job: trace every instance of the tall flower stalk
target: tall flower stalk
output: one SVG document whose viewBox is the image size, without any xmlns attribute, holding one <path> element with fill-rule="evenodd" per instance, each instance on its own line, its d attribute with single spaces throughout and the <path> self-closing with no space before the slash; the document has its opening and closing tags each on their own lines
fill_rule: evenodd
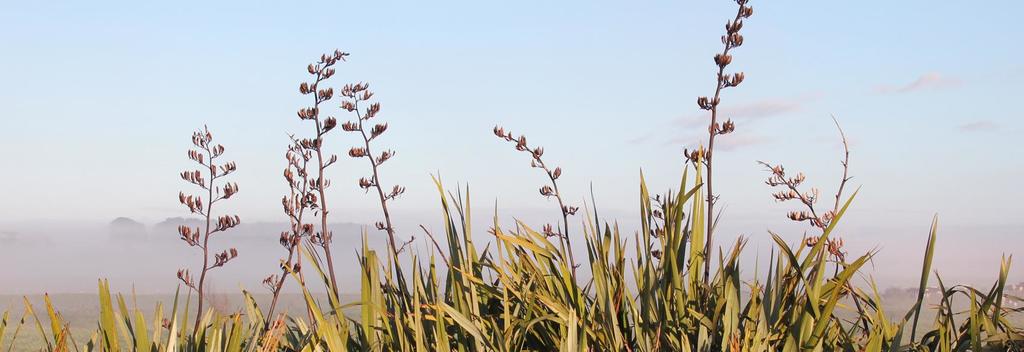
<svg viewBox="0 0 1024 352">
<path fill-rule="evenodd" d="M 706 241 L 703 253 L 704 257 L 704 268 L 703 281 L 708 283 L 710 267 L 710 256 L 713 245 L 713 233 L 717 218 L 714 212 L 714 208 L 717 198 L 714 192 L 713 183 L 713 167 L 714 147 L 717 136 L 732 133 L 735 129 L 735 123 L 727 118 L 723 124 L 719 122 L 719 107 L 721 100 L 721 94 L 724 89 L 738 86 L 744 79 L 745 75 L 741 71 L 730 75 L 725 72 L 726 67 L 732 62 L 731 50 L 741 46 L 743 42 L 743 36 L 739 33 L 743 26 L 743 20 L 752 16 L 753 12 L 752 7 L 747 6 L 748 0 L 736 0 L 738 8 L 735 18 L 726 24 L 726 34 L 720 38 L 724 47 L 721 53 L 715 55 L 714 61 L 718 68 L 715 91 L 712 98 L 702 96 L 697 99 L 698 106 L 702 109 L 710 111 L 711 115 L 708 130 L 709 134 L 707 148 L 702 147 L 692 153 L 686 152 L 688 158 L 698 167 L 702 162 L 706 169 L 706 188 L 707 192 L 706 203 L 706 227 Z"/>
<path fill-rule="evenodd" d="M 194 228 L 184 225 L 178 227 L 179 236 L 188 246 L 200 249 L 203 259 L 197 283 L 188 269 L 180 269 L 176 276 L 188 287 L 198 293 L 198 313 L 195 321 L 194 331 L 199 331 L 206 297 L 205 287 L 208 274 L 213 269 L 224 266 L 228 262 L 239 255 L 234 247 L 214 254 L 211 262 L 210 240 L 213 235 L 235 227 L 241 222 L 237 215 L 224 215 L 214 218 L 213 209 L 217 203 L 230 198 L 239 191 L 236 183 L 227 182 L 223 186 L 219 186 L 216 181 L 236 171 L 236 165 L 233 161 L 217 164 L 216 160 L 223 155 L 225 148 L 219 144 L 213 144 L 213 134 L 205 127 L 193 133 L 192 142 L 196 148 L 188 151 L 188 158 L 200 165 L 200 169 L 182 172 L 180 176 L 183 180 L 196 186 L 206 193 L 205 198 L 201 195 L 187 195 L 183 192 L 179 192 L 179 202 L 189 209 L 191 213 L 204 217 L 205 228 Z"/>
<path fill-rule="evenodd" d="M 328 221 L 330 212 L 327 201 L 326 190 L 330 185 L 330 181 L 326 179 L 325 170 L 337 161 L 337 156 L 325 154 L 323 148 L 325 136 L 337 126 L 337 120 L 332 116 L 323 116 L 321 106 L 335 97 L 333 88 L 323 87 L 324 82 L 333 76 L 336 72 L 333 66 L 350 54 L 336 50 L 333 54 L 323 54 L 317 63 L 309 64 L 307 68 L 308 73 L 313 76 L 313 83 L 302 82 L 299 89 L 302 95 L 313 95 L 313 106 L 300 109 L 297 116 L 304 121 L 311 121 L 314 128 L 313 137 L 309 138 L 297 139 L 302 149 L 310 151 L 313 157 L 314 166 L 317 174 L 309 186 L 311 191 L 318 195 L 318 202 L 310 205 L 320 220 L 320 228 L 310 236 L 311 242 L 321 248 L 327 264 L 331 294 L 338 298 L 339 289 L 331 248 L 333 234 L 330 230 Z"/>
<path fill-rule="evenodd" d="M 312 182 L 309 177 L 308 168 L 310 162 L 313 157 L 311 152 L 307 150 L 293 137 L 292 142 L 285 155 L 288 165 L 283 172 L 283 176 L 288 184 L 290 193 L 282 198 L 283 211 L 289 218 L 290 226 L 288 231 L 284 231 L 280 234 L 279 243 L 287 250 L 287 256 L 280 262 L 281 274 L 268 276 L 263 282 L 271 292 L 272 300 L 267 315 L 267 328 L 273 319 L 273 313 L 278 304 L 280 293 L 289 274 L 294 273 L 298 275 L 300 285 L 304 285 L 304 280 L 301 269 L 302 263 L 302 256 L 298 255 L 298 248 L 304 239 L 308 239 L 315 231 L 314 225 L 303 220 L 306 210 L 316 205 L 318 200 L 316 194 L 310 191 Z"/>
<path fill-rule="evenodd" d="M 574 280 L 576 275 L 576 265 L 569 234 L 568 217 L 575 214 L 579 208 L 566 204 L 559 189 L 557 180 L 561 177 L 562 171 L 561 167 L 550 168 L 542 159 L 544 152 L 543 147 L 530 148 L 525 135 L 515 137 L 510 131 L 506 132 L 502 127 L 496 126 L 493 131 L 497 137 L 514 144 L 516 150 L 531 154 L 531 167 L 541 169 L 550 181 L 539 189 L 540 194 L 548 198 L 553 197 L 557 200 L 562 219 L 562 223 L 559 228 L 553 228 L 550 224 L 543 226 L 543 233 L 549 237 L 558 237 L 562 247 L 567 253 Z"/>
<path fill-rule="evenodd" d="M 384 186 L 381 177 L 381 166 L 395 156 L 396 152 L 390 149 L 385 149 L 379 153 L 375 151 L 373 142 L 383 135 L 388 129 L 388 123 L 376 123 L 369 127 L 370 121 L 376 117 L 381 110 L 381 105 L 377 102 L 369 103 L 374 94 L 369 88 L 369 83 L 346 84 L 341 90 L 341 94 L 344 98 L 340 108 L 355 115 L 355 121 L 348 121 L 342 124 L 342 130 L 356 134 L 360 137 L 361 145 L 350 148 L 348 156 L 358 159 L 366 159 L 370 166 L 370 175 L 359 179 L 358 184 L 360 188 L 367 192 L 374 192 L 377 196 L 383 217 L 383 221 L 376 221 L 375 226 L 378 231 L 383 231 L 387 234 L 388 244 L 388 250 L 395 261 L 394 269 L 399 292 L 403 292 L 401 303 L 405 310 L 409 308 L 411 296 L 404 293 L 408 292 L 408 286 L 401 266 L 398 262 L 400 253 L 413 241 L 414 237 L 400 245 L 398 242 L 389 204 L 405 192 L 405 188 L 400 185 Z"/>
<path fill-rule="evenodd" d="M 356 120 L 343 123 L 342 127 L 344 131 L 356 133 L 361 137 L 361 146 L 352 147 L 349 151 L 349 156 L 355 158 L 364 158 L 369 162 L 371 169 L 371 175 L 359 179 L 358 186 L 369 193 L 372 189 L 378 197 L 384 220 L 376 222 L 375 227 L 381 231 L 385 231 L 388 236 L 389 251 L 396 256 L 404 247 L 398 246 L 389 208 L 389 202 L 394 200 L 405 192 L 405 188 L 399 185 L 394 185 L 388 189 L 381 184 L 380 169 L 382 165 L 397 154 L 392 150 L 386 149 L 375 155 L 371 143 L 388 130 L 388 123 L 378 123 L 368 130 L 366 125 L 380 112 L 381 107 L 380 103 L 374 102 L 363 108 L 362 103 L 367 103 L 374 95 L 367 83 L 357 83 L 344 86 L 340 94 L 345 98 L 341 105 L 342 109 L 355 114 Z"/>
<path fill-rule="evenodd" d="M 772 195 L 777 202 L 785 202 L 794 201 L 801 204 L 806 210 L 788 212 L 787 216 L 791 221 L 804 222 L 824 233 L 837 215 L 840 209 L 842 196 L 846 185 L 851 178 L 849 174 L 849 164 L 850 150 L 846 136 L 837 119 L 833 115 L 833 120 L 839 132 L 843 148 L 843 157 L 840 162 L 843 172 L 835 195 L 832 209 L 828 209 L 823 212 L 816 206 L 821 198 L 821 191 L 813 186 L 806 191 L 800 189 L 806 179 L 805 173 L 799 172 L 793 176 L 789 175 L 781 164 L 774 165 L 761 161 L 757 162 L 765 167 L 771 174 L 765 182 L 768 186 L 782 189 Z M 844 240 L 838 236 L 831 236 L 826 245 L 827 250 L 839 263 L 845 259 L 845 254 L 842 250 Z M 814 246 L 821 236 L 812 236 L 805 240 L 806 246 Z"/>
</svg>

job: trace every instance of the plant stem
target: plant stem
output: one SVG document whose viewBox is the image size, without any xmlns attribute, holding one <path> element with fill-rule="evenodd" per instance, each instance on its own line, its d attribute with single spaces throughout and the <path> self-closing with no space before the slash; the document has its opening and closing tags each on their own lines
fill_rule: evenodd
<svg viewBox="0 0 1024 352">
<path fill-rule="evenodd" d="M 563 201 L 555 178 L 552 172 L 547 167 L 542 164 L 543 168 L 551 181 L 560 210 L 562 214 L 563 226 L 564 226 L 562 236 L 569 258 L 573 276 L 573 280 L 575 280 L 577 268 L 575 261 L 569 236 L 568 225 L 568 213 Z"/>
<path fill-rule="evenodd" d="M 366 133 L 364 127 L 364 120 L 359 108 L 359 99 L 355 99 L 354 104 L 359 126 L 359 132 L 362 137 L 367 159 L 368 159 L 371 165 L 372 177 L 372 186 L 376 189 L 379 199 L 385 222 L 385 230 L 388 236 L 389 246 L 392 253 L 397 260 L 398 252 L 395 239 L 394 232 L 387 203 L 388 199 L 381 186 L 379 178 L 379 163 L 374 159 L 370 143 L 370 138 Z"/>
<path fill-rule="evenodd" d="M 328 223 L 328 208 L 325 191 L 326 186 L 325 177 L 325 165 L 322 153 L 322 148 L 324 132 L 322 126 L 319 116 L 319 106 L 323 102 L 318 93 L 318 85 L 324 79 L 322 71 L 318 71 L 316 79 L 312 86 L 312 90 L 315 100 L 314 108 L 316 112 L 314 119 L 316 131 L 315 152 L 318 168 L 317 188 L 319 195 L 321 226 L 321 246 L 324 250 L 330 279 L 331 292 L 337 299 L 339 290 L 334 267 L 330 244 L 332 241 L 332 235 L 329 230 Z"/>
<path fill-rule="evenodd" d="M 209 161 L 208 169 L 210 177 L 209 183 L 206 187 L 208 192 L 208 204 L 206 208 L 205 220 L 206 224 L 202 249 L 203 251 L 203 264 L 197 290 L 198 299 L 197 313 L 193 333 L 199 332 L 199 327 L 203 313 L 204 301 L 204 285 L 206 276 L 209 269 L 208 260 L 208 246 L 211 233 L 211 220 L 212 208 L 215 202 L 213 195 L 214 182 L 216 178 L 216 169 L 214 165 L 214 157 L 208 147 L 204 147 Z"/>
</svg>

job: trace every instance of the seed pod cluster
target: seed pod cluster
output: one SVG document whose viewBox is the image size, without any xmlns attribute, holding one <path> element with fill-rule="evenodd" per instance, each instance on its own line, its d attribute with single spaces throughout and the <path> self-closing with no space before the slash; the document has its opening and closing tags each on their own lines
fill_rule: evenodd
<svg viewBox="0 0 1024 352">
<path fill-rule="evenodd" d="M 687 160 L 695 165 L 699 165 L 705 160 L 707 155 L 709 154 L 706 149 L 702 146 L 701 146 L 694 150 L 684 149 L 683 154 Z"/>
<path fill-rule="evenodd" d="M 225 265 L 229 261 L 238 257 L 238 253 L 235 248 L 231 248 L 215 255 L 215 261 L 212 267 L 220 267 Z"/>
<path fill-rule="evenodd" d="M 194 290 L 196 289 L 195 282 L 188 269 L 179 269 L 177 272 L 177 278 L 184 284 L 188 287 Z"/>
<path fill-rule="evenodd" d="M 842 250 L 845 241 L 841 238 L 830 238 L 824 246 L 826 251 L 840 261 L 844 261 L 846 252 Z M 808 247 L 813 247 L 819 243 L 821 239 L 821 236 L 812 236 L 805 239 L 805 245 Z"/>
<path fill-rule="evenodd" d="M 199 228 L 194 228 L 184 225 L 179 225 L 178 230 L 180 238 L 190 246 L 197 246 L 201 245 L 200 238 L 201 233 Z"/>
</svg>

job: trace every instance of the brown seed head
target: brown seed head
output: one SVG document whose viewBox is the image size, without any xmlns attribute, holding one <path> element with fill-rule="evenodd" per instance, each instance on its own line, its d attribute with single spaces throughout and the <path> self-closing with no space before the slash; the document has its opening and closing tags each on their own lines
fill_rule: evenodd
<svg viewBox="0 0 1024 352">
<path fill-rule="evenodd" d="M 360 188 L 367 189 L 368 189 L 373 186 L 373 182 L 368 179 L 364 177 L 359 179 L 359 184 Z"/>
<path fill-rule="evenodd" d="M 578 210 L 578 207 L 565 205 L 567 206 L 562 206 L 562 210 L 565 215 L 575 215 Z"/>
<path fill-rule="evenodd" d="M 391 150 L 387 150 L 383 152 L 382 152 L 379 157 L 376 158 L 376 162 L 378 165 L 383 163 L 387 161 L 395 155 L 397 153 Z"/>
<path fill-rule="evenodd" d="M 722 55 L 724 54 L 716 54 L 714 58 L 715 63 L 720 67 L 724 67 L 730 64 L 732 60 L 732 56 L 728 54 Z"/>
<path fill-rule="evenodd" d="M 752 7 L 748 6 L 743 6 L 740 11 L 741 17 L 745 18 L 749 18 L 753 15 L 753 11 Z"/>
<path fill-rule="evenodd" d="M 350 132 L 359 131 L 360 129 L 358 124 L 354 122 L 350 121 L 347 121 L 342 124 L 342 129 L 345 131 Z"/>
<path fill-rule="evenodd" d="M 378 124 L 373 127 L 371 131 L 371 139 L 375 138 L 381 135 L 387 130 L 388 126 L 385 122 L 384 124 Z"/>
<path fill-rule="evenodd" d="M 356 158 L 364 157 L 367 155 L 366 152 L 365 148 L 359 147 L 354 147 L 350 149 L 349 154 L 351 157 Z"/>
<path fill-rule="evenodd" d="M 345 110 L 349 112 L 354 112 L 356 109 L 355 104 L 350 101 L 346 100 L 342 102 L 340 107 Z"/>
<path fill-rule="evenodd" d="M 327 133 L 328 132 L 337 126 L 337 120 L 333 117 L 328 117 L 324 122 L 323 129 L 323 133 Z"/>
<path fill-rule="evenodd" d="M 540 194 L 544 196 L 554 196 L 555 194 L 554 190 L 549 186 L 548 185 L 544 185 L 544 186 L 540 188 Z"/>
<path fill-rule="evenodd" d="M 381 107 L 380 103 L 373 103 L 367 110 L 364 119 L 368 120 L 374 117 L 380 112 L 381 108 Z"/>
</svg>

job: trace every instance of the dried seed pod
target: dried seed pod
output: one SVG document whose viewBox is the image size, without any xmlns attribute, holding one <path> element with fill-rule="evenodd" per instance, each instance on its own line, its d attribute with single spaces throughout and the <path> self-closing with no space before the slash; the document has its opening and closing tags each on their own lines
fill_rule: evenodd
<svg viewBox="0 0 1024 352">
<path fill-rule="evenodd" d="M 526 138 L 525 136 L 521 136 L 517 139 L 516 144 L 516 149 L 520 151 L 527 151 L 528 149 Z"/>
<path fill-rule="evenodd" d="M 226 215 L 219 217 L 216 229 L 218 231 L 224 231 L 228 229 L 232 228 L 236 226 L 240 223 L 240 219 L 237 215 L 233 216 Z"/>
<path fill-rule="evenodd" d="M 395 185 L 392 189 L 392 190 L 387 197 L 389 199 L 394 199 L 405 192 L 405 188 L 401 186 L 397 185 Z"/>
<path fill-rule="evenodd" d="M 749 18 L 753 15 L 753 11 L 752 7 L 748 6 L 743 6 L 740 11 L 741 17 L 745 18 Z"/>
<path fill-rule="evenodd" d="M 721 131 L 717 132 L 720 134 L 727 134 L 733 132 L 735 129 L 735 125 L 731 120 L 727 120 L 723 125 Z"/>
<path fill-rule="evenodd" d="M 714 107 L 710 102 L 708 98 L 709 97 L 700 97 L 697 99 L 697 103 L 700 108 L 706 110 L 710 110 Z"/>
<path fill-rule="evenodd" d="M 684 156 L 691 162 L 695 163 L 695 164 L 699 163 L 706 158 L 705 151 L 706 150 L 702 147 L 691 151 L 687 149 L 684 149 Z"/>
<path fill-rule="evenodd" d="M 819 241 L 819 237 L 815 236 L 811 237 L 809 237 L 805 239 L 805 244 L 807 247 L 811 247 L 815 246 L 818 242 Z"/>
<path fill-rule="evenodd" d="M 732 56 L 728 54 L 716 54 L 714 58 L 715 63 L 720 67 L 724 67 L 730 64 L 732 60 Z"/>
<path fill-rule="evenodd" d="M 578 210 L 578 207 L 572 206 L 563 206 L 562 209 L 564 214 L 569 215 L 575 215 Z"/>
<path fill-rule="evenodd" d="M 331 130 L 337 126 L 337 120 L 333 117 L 328 117 L 324 122 L 323 129 L 323 133 L 325 133 Z"/>
<path fill-rule="evenodd" d="M 389 126 L 385 123 L 381 124 L 376 124 L 371 130 L 371 134 L 370 138 L 372 139 L 377 137 L 384 133 L 387 129 L 388 127 Z"/>
<path fill-rule="evenodd" d="M 542 228 L 542 233 L 547 237 L 552 237 L 559 236 L 559 234 L 558 233 L 554 231 L 553 226 L 550 224 L 544 224 Z"/>
<path fill-rule="evenodd" d="M 262 282 L 263 285 L 269 289 L 269 290 L 274 291 L 276 290 L 276 286 L 275 284 L 278 280 L 278 279 L 277 275 L 268 275 Z"/>
<path fill-rule="evenodd" d="M 382 152 L 379 157 L 376 158 L 376 162 L 378 165 L 381 164 L 385 162 L 396 155 L 395 151 L 387 150 L 383 152 Z"/>
<path fill-rule="evenodd" d="M 291 241 L 291 232 L 285 231 L 280 233 L 279 242 L 280 245 L 286 248 L 290 247 Z"/>
<path fill-rule="evenodd" d="M 742 29 L 743 23 L 742 21 L 728 21 L 725 27 L 728 34 L 731 34 L 739 32 Z"/>
<path fill-rule="evenodd" d="M 535 159 L 540 159 L 542 156 L 544 152 L 544 149 L 541 147 L 536 147 L 532 152 L 533 155 Z"/>
<path fill-rule="evenodd" d="M 720 127 L 719 123 L 715 122 L 714 122 L 709 125 L 709 133 L 713 135 L 716 134 L 720 134 Z"/>
<path fill-rule="evenodd" d="M 364 177 L 359 179 L 359 184 L 360 188 L 367 189 L 368 189 L 373 186 L 373 183 L 368 179 Z"/>
<path fill-rule="evenodd" d="M 324 101 L 329 100 L 333 98 L 334 94 L 333 88 L 329 88 L 325 89 L 322 89 L 318 90 L 318 98 L 322 101 Z"/>
<path fill-rule="evenodd" d="M 381 109 L 381 105 L 378 103 L 373 103 L 366 111 L 365 118 L 363 119 L 368 120 L 374 117 L 379 113 Z"/>
<path fill-rule="evenodd" d="M 361 147 L 354 147 L 350 149 L 349 154 L 351 157 L 356 158 L 364 157 L 368 154 L 366 154 L 366 149 Z"/>
<path fill-rule="evenodd" d="M 546 196 L 551 196 L 555 195 L 555 193 L 553 189 L 549 186 L 547 185 L 542 186 L 539 191 L 541 195 Z"/>
<path fill-rule="evenodd" d="M 357 109 L 354 103 L 350 101 L 346 100 L 342 102 L 340 107 L 345 110 L 349 112 L 353 112 Z"/>
<path fill-rule="evenodd" d="M 729 44 L 733 47 L 738 47 L 742 45 L 743 43 L 743 37 L 741 34 L 737 33 L 732 33 L 734 34 L 729 35 Z"/>
</svg>

